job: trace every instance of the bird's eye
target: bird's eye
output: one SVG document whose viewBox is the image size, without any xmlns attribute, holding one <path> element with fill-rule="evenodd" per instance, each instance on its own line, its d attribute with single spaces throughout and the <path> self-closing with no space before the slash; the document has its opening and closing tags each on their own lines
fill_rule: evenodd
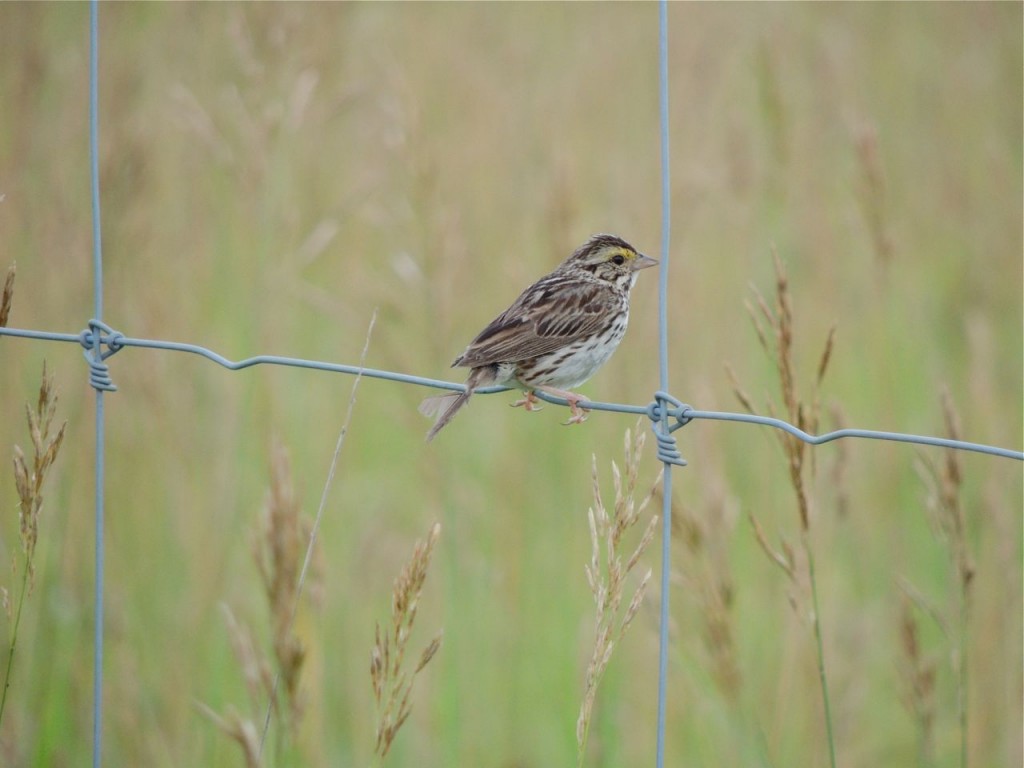
<svg viewBox="0 0 1024 768">
<path fill-rule="evenodd" d="M 619 265 L 619 266 L 623 265 L 625 261 L 625 257 L 620 253 L 615 255 L 612 259 L 612 261 L 615 265 Z"/>
</svg>

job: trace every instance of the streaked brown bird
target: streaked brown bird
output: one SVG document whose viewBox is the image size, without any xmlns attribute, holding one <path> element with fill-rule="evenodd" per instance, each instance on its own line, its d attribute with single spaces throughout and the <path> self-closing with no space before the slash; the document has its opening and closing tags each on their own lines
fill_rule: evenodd
<svg viewBox="0 0 1024 768">
<path fill-rule="evenodd" d="M 549 274 L 526 289 L 513 304 L 481 331 L 451 366 L 471 368 L 464 391 L 427 398 L 420 406 L 420 413 L 438 418 L 426 436 L 429 443 L 480 387 L 518 384 L 526 390 L 525 397 L 512 405 L 536 410 L 536 390 L 566 399 L 572 412 L 568 424 L 585 421 L 586 411 L 579 403 L 586 399 L 570 390 L 587 381 L 607 362 L 623 338 L 628 324 L 630 293 L 640 271 L 659 262 L 643 254 L 615 235 L 595 234 Z"/>
</svg>

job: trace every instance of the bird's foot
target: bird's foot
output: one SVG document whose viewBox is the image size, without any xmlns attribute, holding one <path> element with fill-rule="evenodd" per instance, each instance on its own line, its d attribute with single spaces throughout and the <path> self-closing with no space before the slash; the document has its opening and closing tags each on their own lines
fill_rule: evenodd
<svg viewBox="0 0 1024 768">
<path fill-rule="evenodd" d="M 524 393 L 525 397 L 509 405 L 512 407 L 524 407 L 525 410 L 530 412 L 542 410 L 542 407 L 537 404 L 539 402 L 535 394 L 532 390 L 529 390 Z"/>
<path fill-rule="evenodd" d="M 550 387 L 539 386 L 536 388 L 553 396 L 565 399 L 570 409 L 570 418 L 563 425 L 578 424 L 584 422 L 590 413 L 581 403 L 587 399 L 575 393 Z M 510 404 L 513 407 L 523 407 L 528 411 L 537 411 L 542 410 L 534 390 L 526 390 L 524 398 Z"/>
<path fill-rule="evenodd" d="M 576 393 L 569 391 L 547 386 L 538 386 L 537 389 L 553 396 L 565 399 L 570 409 L 570 419 L 563 425 L 578 424 L 584 422 L 589 414 L 589 411 L 580 403 L 586 401 L 586 398 Z"/>
<path fill-rule="evenodd" d="M 565 397 L 569 405 L 571 414 L 569 419 L 563 424 L 566 426 L 574 424 L 580 424 L 586 421 L 589 414 L 588 410 L 580 405 L 582 398 L 576 396 L 572 398 Z"/>
</svg>

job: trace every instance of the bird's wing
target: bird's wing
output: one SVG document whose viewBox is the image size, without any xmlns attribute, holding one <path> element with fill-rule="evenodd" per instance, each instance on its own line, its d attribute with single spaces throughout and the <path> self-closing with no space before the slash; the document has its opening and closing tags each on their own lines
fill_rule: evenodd
<svg viewBox="0 0 1024 768">
<path fill-rule="evenodd" d="M 452 366 L 476 367 L 505 362 L 515 362 L 550 353 L 574 341 L 594 334 L 600 331 L 610 313 L 614 312 L 616 297 L 603 285 L 596 283 L 569 287 L 554 279 L 540 282 L 523 293 L 516 302 L 487 326 L 470 344 Z"/>
</svg>

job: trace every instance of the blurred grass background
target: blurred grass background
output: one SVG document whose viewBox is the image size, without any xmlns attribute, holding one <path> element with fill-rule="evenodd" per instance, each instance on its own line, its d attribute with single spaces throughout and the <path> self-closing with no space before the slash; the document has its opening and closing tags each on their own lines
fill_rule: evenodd
<svg viewBox="0 0 1024 768">
<path fill-rule="evenodd" d="M 373 308 L 380 308 L 367 365 L 439 377 L 477 330 L 593 231 L 612 231 L 657 256 L 660 218 L 655 4 L 104 4 L 101 10 L 101 169 L 107 322 L 128 335 L 200 343 L 234 359 L 264 353 L 356 363 Z M 941 389 L 948 385 L 968 439 L 1019 448 L 1022 437 L 1022 5 L 982 4 L 673 5 L 670 10 L 673 208 L 671 390 L 700 409 L 737 409 L 723 366 L 728 361 L 760 406 L 778 388 L 743 309 L 751 283 L 771 294 L 773 245 L 788 267 L 797 320 L 796 353 L 810 379 L 829 325 L 838 323 L 838 340 L 825 386 L 825 408 L 847 426 L 942 434 Z M 593 617 L 583 566 L 589 556 L 590 454 L 605 473 L 631 420 L 597 413 L 582 428 L 562 429 L 558 407 L 531 416 L 507 408 L 508 395 L 480 398 L 428 447 L 416 406 L 425 390 L 364 380 L 321 531 L 315 578 L 322 599 L 301 612 L 307 705 L 303 737 L 282 764 L 365 765 L 373 752 L 373 706 L 367 666 L 375 622 L 387 617 L 392 579 L 434 519 L 444 527 L 418 619 L 423 644 L 442 625 L 445 645 L 417 682 L 413 712 L 389 756 L 389 765 L 526 767 L 570 764 Z M 247 710 L 245 686 L 219 606 L 226 603 L 266 641 L 268 617 L 249 544 L 267 493 L 271 440 L 286 445 L 306 514 L 314 514 L 353 381 L 348 377 L 262 367 L 232 374 L 196 357 L 129 349 L 110 361 L 119 392 L 107 398 L 108 464 L 105 758 L 112 765 L 240 765 L 240 752 L 193 704 Z M 799 536 L 783 460 L 773 435 L 750 427 L 696 422 L 676 435 L 691 466 L 678 473 L 676 502 L 705 527 L 696 549 L 677 541 L 667 765 L 822 765 L 825 747 L 812 641 L 805 618 L 787 604 L 790 585 L 759 548 L 745 518 L 755 513 L 773 541 Z M 952 621 L 957 586 L 947 544 L 929 523 L 927 488 L 915 466 L 942 454 L 901 445 L 858 442 L 817 448 L 813 536 L 841 765 L 959 765 L 955 674 L 949 662 L 959 636 L 920 614 L 922 656 L 936 669 L 934 750 L 923 753 L 908 696 L 900 627 L 902 578 Z M 87 5 L 3 4 L 0 9 L 0 268 L 19 263 L 12 326 L 76 332 L 92 314 L 87 138 Z M 1 743 L 8 765 L 82 765 L 91 747 L 93 398 L 77 348 L 0 339 L 0 443 L 25 443 L 23 403 L 34 398 L 44 357 L 55 373 L 69 427 L 41 520 L 35 591 L 25 609 Z M 964 455 L 963 501 L 974 562 L 969 628 L 969 763 L 1018 767 L 1022 760 L 1022 472 L 1018 462 Z M 651 765 L 654 753 L 657 595 L 652 594 L 610 666 L 592 730 L 589 766 Z M 656 386 L 656 280 L 645 274 L 634 293 L 632 328 L 613 362 L 582 390 L 596 399 L 646 404 Z M 732 690 L 718 684 L 698 573 L 723 583 L 736 675 Z M 14 479 L 0 471 L 0 564 L 19 559 Z"/>
</svg>

